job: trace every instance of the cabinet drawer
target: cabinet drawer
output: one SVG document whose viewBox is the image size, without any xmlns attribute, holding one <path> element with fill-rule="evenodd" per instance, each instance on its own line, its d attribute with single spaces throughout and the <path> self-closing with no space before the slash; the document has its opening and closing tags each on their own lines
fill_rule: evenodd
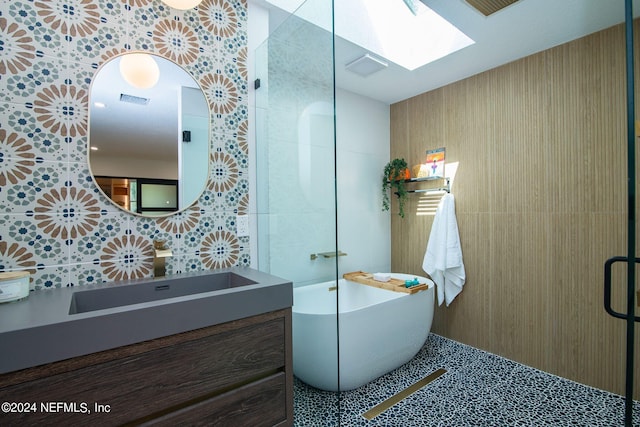
<svg viewBox="0 0 640 427">
<path fill-rule="evenodd" d="M 164 426 L 177 426 L 175 425 L 230 427 L 244 426 L 261 427 L 270 427 L 286 421 L 286 395 L 285 388 L 286 375 L 281 372 L 255 382 L 172 413 L 143 425 Z"/>
<path fill-rule="evenodd" d="M 64 411 L 57 413 L 45 413 L 41 411 L 3 416 L 4 425 L 23 425 L 45 422 L 50 425 L 65 422 L 88 424 L 96 421 L 104 425 L 116 425 L 145 417 L 172 407 L 178 407 L 201 396 L 211 395 L 215 390 L 255 378 L 285 367 L 285 318 L 277 318 L 272 320 L 218 333 L 212 328 L 213 334 L 139 354 L 0 389 L 0 401 L 23 402 L 35 402 L 39 406 L 41 402 L 86 403 L 92 413 L 79 413 Z M 93 411 L 95 403 L 109 406 L 109 413 L 101 413 Z"/>
</svg>

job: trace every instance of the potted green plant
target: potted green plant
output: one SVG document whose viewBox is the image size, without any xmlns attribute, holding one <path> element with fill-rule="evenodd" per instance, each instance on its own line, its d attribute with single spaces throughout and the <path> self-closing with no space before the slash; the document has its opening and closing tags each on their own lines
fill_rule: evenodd
<svg viewBox="0 0 640 427">
<path fill-rule="evenodd" d="M 410 178 L 410 173 L 408 169 L 408 166 L 404 158 L 397 158 L 392 160 L 385 166 L 382 181 L 383 207 L 383 211 L 389 210 L 390 206 L 389 189 L 393 189 L 399 199 L 399 215 L 404 219 L 404 206 L 408 194 L 405 187 L 405 180 Z"/>
</svg>

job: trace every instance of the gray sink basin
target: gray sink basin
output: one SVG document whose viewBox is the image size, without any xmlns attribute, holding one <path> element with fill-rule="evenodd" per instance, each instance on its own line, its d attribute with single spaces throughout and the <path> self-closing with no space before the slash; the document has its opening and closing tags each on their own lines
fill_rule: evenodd
<svg viewBox="0 0 640 427">
<path fill-rule="evenodd" d="M 257 282 L 231 272 L 226 272 L 217 274 L 184 278 L 179 277 L 161 281 L 153 281 L 130 286 L 115 286 L 89 290 L 77 291 L 72 294 L 69 310 L 69 314 L 76 314 L 154 301 L 227 289 L 256 284 Z"/>
<path fill-rule="evenodd" d="M 33 292 L 26 299 L 0 305 L 0 356 L 0 374 L 168 336 L 291 307 L 293 303 L 293 289 L 290 281 L 246 267 L 233 267 L 225 269 L 191 272 L 154 279 L 140 279 L 108 284 L 100 284 Z"/>
</svg>

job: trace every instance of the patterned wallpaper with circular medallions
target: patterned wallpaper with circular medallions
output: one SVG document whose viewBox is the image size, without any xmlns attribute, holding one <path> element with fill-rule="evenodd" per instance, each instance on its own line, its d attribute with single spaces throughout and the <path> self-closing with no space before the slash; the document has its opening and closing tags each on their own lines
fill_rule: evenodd
<svg viewBox="0 0 640 427">
<path fill-rule="evenodd" d="M 152 276 L 152 239 L 167 239 L 174 256 L 168 259 L 168 274 L 249 264 L 249 237 L 237 237 L 234 217 L 248 209 L 247 84 L 247 0 L 205 0 L 195 9 L 180 12 L 156 0 L 1 0 L 0 14 L 0 125 L 0 271 L 30 270 L 33 290 L 107 282 Z M 149 51 L 176 62 L 193 75 L 205 92 L 211 108 L 210 173 L 206 190 L 195 204 L 181 213 L 168 217 L 153 219 L 140 217 L 121 211 L 101 194 L 90 175 L 86 157 L 89 89 L 93 75 L 102 63 L 119 54 L 136 50 Z"/>
</svg>

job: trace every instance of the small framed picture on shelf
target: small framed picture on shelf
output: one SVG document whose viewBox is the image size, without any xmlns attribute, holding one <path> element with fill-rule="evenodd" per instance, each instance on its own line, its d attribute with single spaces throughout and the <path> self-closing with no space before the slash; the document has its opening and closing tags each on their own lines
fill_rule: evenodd
<svg viewBox="0 0 640 427">
<path fill-rule="evenodd" d="M 428 177 L 444 177 L 445 169 L 445 148 L 444 147 L 440 148 L 426 151 L 427 158 L 426 159 L 426 165 L 428 172 Z"/>
</svg>

